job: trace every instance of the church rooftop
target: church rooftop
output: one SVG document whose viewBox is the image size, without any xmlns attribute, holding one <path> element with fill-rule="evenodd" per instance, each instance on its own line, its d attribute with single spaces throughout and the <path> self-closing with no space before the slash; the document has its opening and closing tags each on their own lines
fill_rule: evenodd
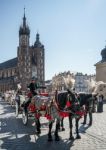
<svg viewBox="0 0 106 150">
<path fill-rule="evenodd" d="M 5 69 L 16 67 L 17 65 L 18 60 L 17 57 L 12 59 L 11 59 L 2 63 L 0 63 L 0 70 Z"/>
</svg>

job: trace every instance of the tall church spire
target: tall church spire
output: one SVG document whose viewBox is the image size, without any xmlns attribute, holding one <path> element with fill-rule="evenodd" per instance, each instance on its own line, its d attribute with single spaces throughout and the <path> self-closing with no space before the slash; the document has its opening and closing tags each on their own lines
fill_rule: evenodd
<svg viewBox="0 0 106 150">
<path fill-rule="evenodd" d="M 36 40 L 34 44 L 34 47 L 42 47 L 43 46 L 40 41 L 40 36 L 38 32 L 37 32 L 36 36 Z"/>
<path fill-rule="evenodd" d="M 39 42 L 39 33 L 37 31 L 36 37 L 36 41 Z"/>
<path fill-rule="evenodd" d="M 28 25 L 26 23 L 25 8 L 24 6 L 24 14 L 23 19 L 23 23 L 20 27 L 19 31 L 19 35 L 24 35 L 22 34 L 26 35 L 24 34 L 29 35 L 30 35 L 30 31 Z"/>
<path fill-rule="evenodd" d="M 25 6 L 24 8 L 24 12 L 23 23 L 23 27 L 26 27 L 26 22 L 25 11 Z"/>
</svg>

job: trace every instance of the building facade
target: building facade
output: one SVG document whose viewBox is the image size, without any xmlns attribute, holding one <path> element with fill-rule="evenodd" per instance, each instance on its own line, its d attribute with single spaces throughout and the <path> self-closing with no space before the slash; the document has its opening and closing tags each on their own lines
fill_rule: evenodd
<svg viewBox="0 0 106 150">
<path fill-rule="evenodd" d="M 95 75 L 89 75 L 81 73 L 80 74 L 79 72 L 75 74 L 75 84 L 74 88 L 75 86 L 75 90 L 78 94 L 80 92 L 91 93 L 91 89 L 88 83 L 93 82 L 91 81 L 95 81 Z"/>
<path fill-rule="evenodd" d="M 74 78 L 74 74 L 69 71 L 61 73 L 60 73 L 56 75 L 52 78 L 52 91 L 55 91 L 57 88 L 58 91 L 62 91 L 67 90 L 67 86 L 64 79 L 68 79 L 70 76 L 70 78 Z"/>
<path fill-rule="evenodd" d="M 23 22 L 19 29 L 19 44 L 17 48 L 17 57 L 7 61 L 0 64 L 0 91 L 4 91 L 17 88 L 17 83 L 20 82 L 23 90 L 26 90 L 27 86 L 30 81 L 32 77 L 35 77 L 40 84 L 44 84 L 45 76 L 45 53 L 44 46 L 40 41 L 39 35 L 37 32 L 36 36 L 36 40 L 34 44 L 35 45 L 30 46 L 30 31 L 29 27 L 26 22 L 26 19 L 25 12 L 24 10 Z"/>
<path fill-rule="evenodd" d="M 68 79 L 68 80 L 73 79 L 75 80 L 73 85 L 72 87 L 70 86 L 72 85 L 68 86 L 74 89 L 76 90 L 74 91 L 78 93 L 81 92 L 89 93 L 93 92 L 91 91 L 90 82 L 91 84 L 93 80 L 95 83 L 95 75 L 89 75 L 77 72 L 76 74 L 72 73 L 70 71 L 66 72 L 60 73 L 56 75 L 52 78 L 52 89 L 54 92 L 56 88 L 58 91 L 67 90 L 67 86 L 64 80 L 64 79 Z M 70 76 L 70 79 L 69 78 Z"/>
<path fill-rule="evenodd" d="M 102 60 L 95 64 L 96 68 L 96 81 L 102 81 L 106 83 L 106 46 L 101 52 Z"/>
</svg>

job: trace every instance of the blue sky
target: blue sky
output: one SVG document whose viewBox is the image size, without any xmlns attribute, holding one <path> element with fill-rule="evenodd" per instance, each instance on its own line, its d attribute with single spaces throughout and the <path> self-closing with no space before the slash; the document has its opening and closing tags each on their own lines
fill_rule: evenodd
<svg viewBox="0 0 106 150">
<path fill-rule="evenodd" d="M 80 72 L 90 74 L 95 74 L 95 68 L 94 64 L 101 60 L 101 50 L 105 47 L 106 43 L 106 0 L 0 0 L 0 64 L 4 61 L 8 60 L 17 56 L 17 47 L 19 44 L 18 40 L 18 35 L 19 27 L 22 23 L 22 20 L 24 12 L 24 6 L 26 9 L 26 14 L 27 22 L 29 26 L 31 31 L 30 36 L 30 46 L 35 42 L 36 36 L 37 30 L 40 35 L 40 39 L 42 43 L 45 47 L 45 76 L 46 80 L 52 78 L 56 74 L 60 72 L 67 71 L 69 70 L 73 72 Z"/>
</svg>

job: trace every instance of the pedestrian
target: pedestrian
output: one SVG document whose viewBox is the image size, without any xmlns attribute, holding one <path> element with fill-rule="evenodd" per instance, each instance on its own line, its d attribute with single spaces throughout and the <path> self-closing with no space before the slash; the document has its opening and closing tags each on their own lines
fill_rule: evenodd
<svg viewBox="0 0 106 150">
<path fill-rule="evenodd" d="M 21 94 L 19 90 L 18 90 L 15 97 L 16 109 L 16 116 L 17 118 L 20 110 L 20 96 Z"/>
<path fill-rule="evenodd" d="M 97 101 L 97 112 L 103 112 L 103 102 L 104 96 L 101 94 L 99 94 Z"/>
<path fill-rule="evenodd" d="M 96 111 L 97 99 L 97 97 L 98 93 L 94 95 L 93 99 L 93 103 L 92 112 L 95 113 Z"/>
</svg>

